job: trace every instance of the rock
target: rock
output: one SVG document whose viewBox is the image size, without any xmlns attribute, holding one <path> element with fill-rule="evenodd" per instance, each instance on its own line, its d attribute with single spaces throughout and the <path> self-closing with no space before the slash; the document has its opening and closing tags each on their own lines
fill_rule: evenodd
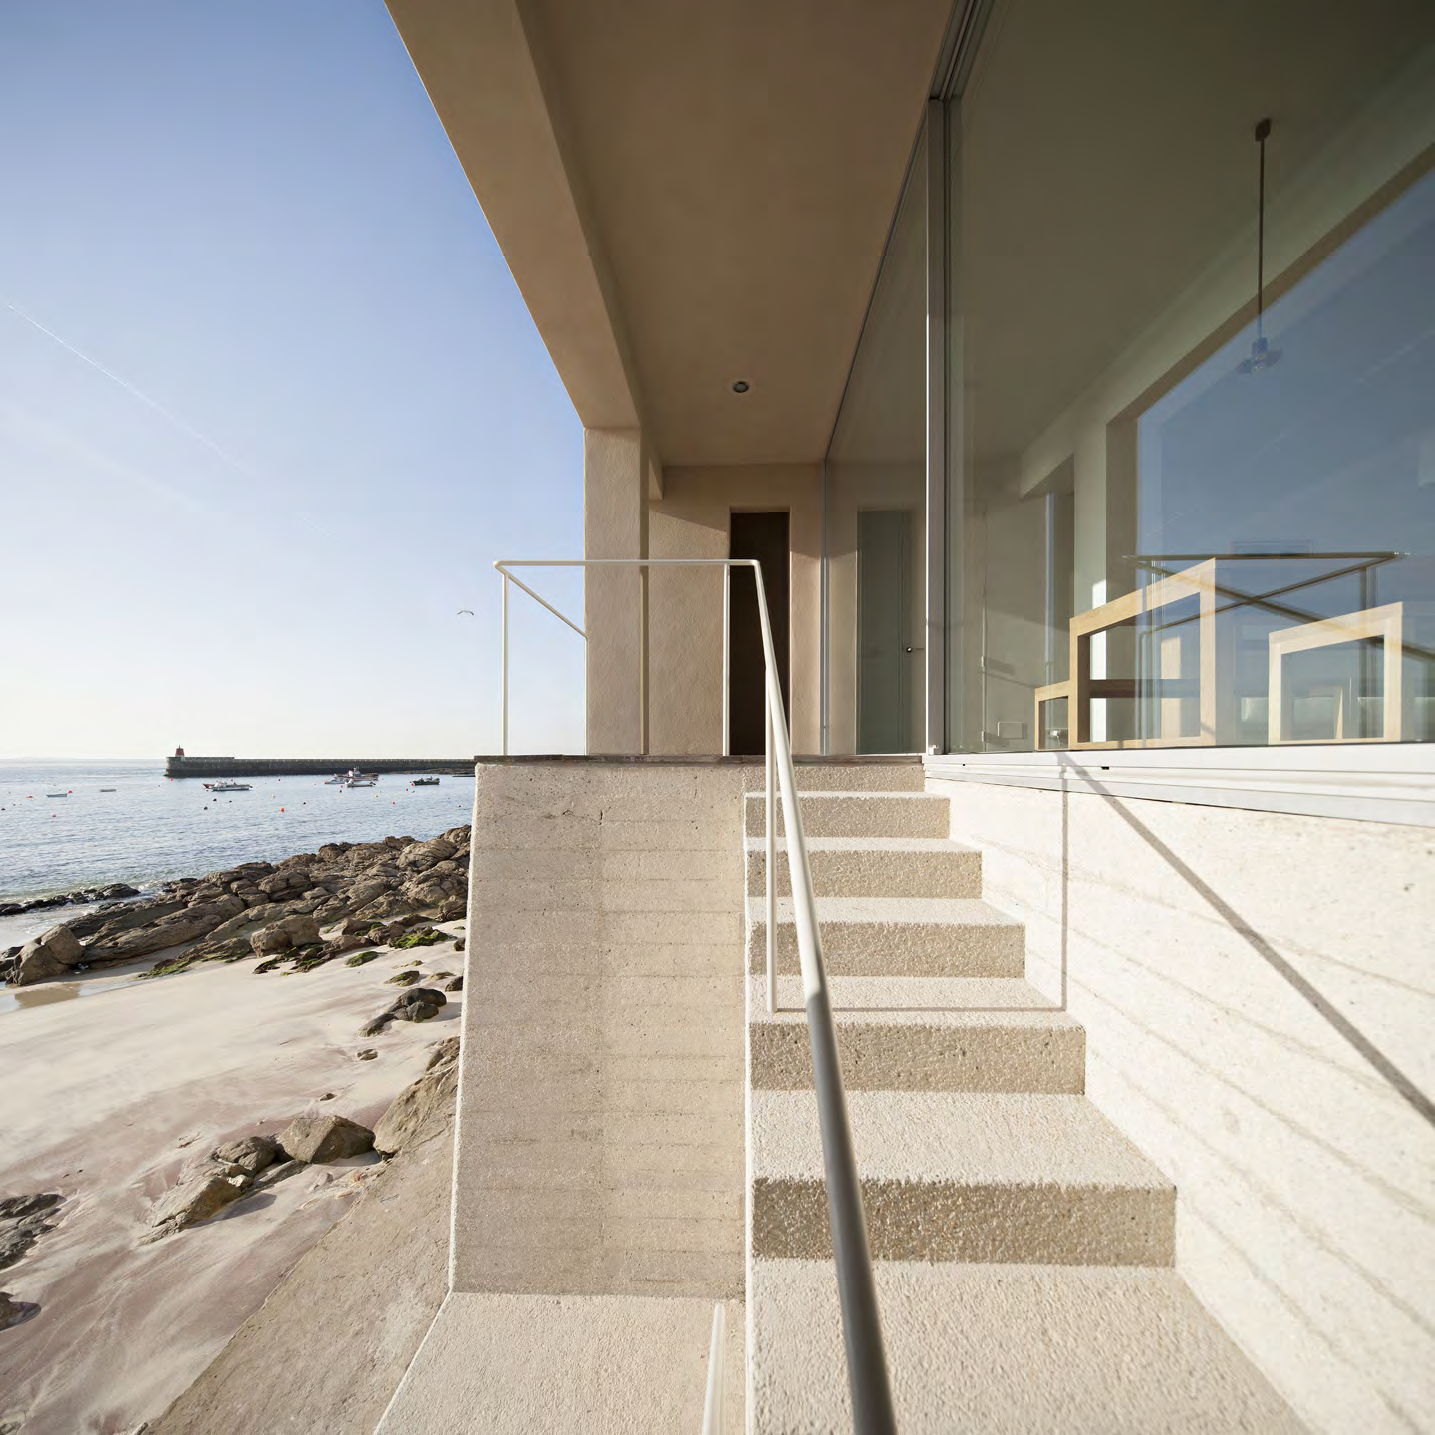
<svg viewBox="0 0 1435 1435">
<path fill-rule="evenodd" d="M 444 990 L 450 992 L 459 992 L 463 991 L 464 985 L 464 977 L 461 975 L 455 977 L 445 985 Z"/>
<path fill-rule="evenodd" d="M 459 1042 L 456 1037 L 437 1044 L 425 1075 L 399 1095 L 376 1125 L 373 1144 L 381 1152 L 391 1154 L 415 1145 L 447 1127 L 452 1121 L 457 1086 Z"/>
<path fill-rule="evenodd" d="M 48 1211 L 59 1205 L 64 1200 L 63 1196 L 57 1193 L 43 1193 L 33 1195 L 13 1197 L 0 1200 L 0 1220 L 16 1220 Z"/>
<path fill-rule="evenodd" d="M 466 950 L 466 938 L 463 936 L 459 936 L 455 939 L 454 946 L 454 952 L 462 952 Z"/>
<path fill-rule="evenodd" d="M 84 949 L 77 937 L 64 925 L 51 928 L 22 949 L 22 958 L 25 951 L 31 949 L 42 950 L 57 962 L 65 966 L 73 966 L 84 961 Z"/>
<path fill-rule="evenodd" d="M 13 985 L 23 986 L 50 979 L 70 975 L 70 969 L 51 956 L 36 943 L 29 943 L 12 962 L 10 981 Z"/>
<path fill-rule="evenodd" d="M 438 944 L 447 940 L 449 935 L 430 926 L 424 926 L 391 940 L 391 945 L 397 949 L 407 949 Z"/>
<path fill-rule="evenodd" d="M 0 1331 L 19 1324 L 37 1314 L 41 1308 L 38 1304 L 16 1300 L 9 1292 L 0 1292 Z M 6 1429 L 19 1429 L 7 1425 Z"/>
<path fill-rule="evenodd" d="M 392 984 L 404 986 L 411 986 L 421 980 L 421 973 L 409 970 L 399 972 L 387 979 L 386 984 Z"/>
<path fill-rule="evenodd" d="M 232 898 L 225 902 L 202 903 L 184 908 L 149 925 L 111 937 L 107 935 L 85 947 L 86 961 L 125 961 L 208 935 L 231 916 Z"/>
<path fill-rule="evenodd" d="M 295 913 L 252 935 L 250 941 L 253 951 L 260 955 L 286 951 L 295 946 L 320 942 L 319 926 L 312 916 Z"/>
<path fill-rule="evenodd" d="M 445 900 L 438 910 L 438 920 L 443 921 L 459 920 L 465 917 L 467 909 L 467 897 L 457 896 Z"/>
<path fill-rule="evenodd" d="M 373 1019 L 360 1030 L 359 1035 L 369 1037 L 379 1035 L 391 1024 L 394 1019 L 393 1011 L 385 1011 Z"/>
<path fill-rule="evenodd" d="M 418 1023 L 432 1019 L 447 1002 L 446 996 L 435 988 L 419 987 L 407 992 L 394 1003 L 391 1010 L 395 1019 Z"/>
<path fill-rule="evenodd" d="M 347 903 L 355 909 L 364 907 L 389 893 L 393 886 L 392 882 L 383 878 L 366 877 L 354 884 L 346 896 Z"/>
<path fill-rule="evenodd" d="M 227 1143 L 214 1151 L 213 1158 L 224 1165 L 235 1167 L 252 1176 L 274 1162 L 278 1149 L 278 1144 L 273 1136 L 255 1135 Z"/>
<path fill-rule="evenodd" d="M 21 1260 L 40 1236 L 52 1229 L 56 1223 L 49 1215 L 64 1199 L 57 1192 L 7 1198 L 0 1202 L 0 1270 Z"/>
<path fill-rule="evenodd" d="M 295 941 L 281 924 L 277 923 L 251 934 L 250 943 L 253 953 L 261 956 L 286 951 L 293 947 Z"/>
<path fill-rule="evenodd" d="M 426 842 L 414 843 L 403 850 L 398 859 L 398 864 L 401 869 L 417 872 L 424 872 L 446 859 L 453 857 L 457 849 L 454 843 L 441 836 Z"/>
<path fill-rule="evenodd" d="M 345 965 L 353 967 L 366 964 L 377 958 L 381 954 L 375 950 L 369 950 L 355 953 L 346 959 Z"/>
<path fill-rule="evenodd" d="M 373 1060 L 377 1058 L 378 1054 L 377 1050 L 370 1048 L 365 1048 L 356 1052 L 356 1059 L 363 1061 Z"/>
<path fill-rule="evenodd" d="M 151 1226 L 178 1230 L 209 1218 L 241 1196 L 253 1181 L 247 1174 L 230 1175 L 218 1166 L 206 1166 L 193 1171 L 159 1200 L 151 1212 Z"/>
<path fill-rule="evenodd" d="M 288 1154 L 296 1159 L 313 1163 L 321 1163 L 363 1153 L 373 1148 L 374 1136 L 372 1131 L 342 1116 L 317 1114 L 301 1116 L 292 1121 L 279 1138 L 280 1144 Z"/>
</svg>

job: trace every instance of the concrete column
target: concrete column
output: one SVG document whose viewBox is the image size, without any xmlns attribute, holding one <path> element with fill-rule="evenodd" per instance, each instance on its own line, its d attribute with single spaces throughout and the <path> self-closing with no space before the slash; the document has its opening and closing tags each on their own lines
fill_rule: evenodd
<svg viewBox="0 0 1435 1435">
<path fill-rule="evenodd" d="M 638 568 L 588 568 L 585 577 L 585 626 L 587 633 L 587 750 L 591 753 L 634 754 L 646 750 L 645 693 L 646 574 Z M 646 457 L 641 433 L 638 429 L 587 430 L 584 441 L 584 488 L 585 556 L 589 558 L 634 558 L 647 556 Z"/>
</svg>

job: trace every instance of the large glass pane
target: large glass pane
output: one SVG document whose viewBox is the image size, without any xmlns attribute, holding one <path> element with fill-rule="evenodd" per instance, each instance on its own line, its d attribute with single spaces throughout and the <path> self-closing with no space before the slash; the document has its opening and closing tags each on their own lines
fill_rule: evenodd
<svg viewBox="0 0 1435 1435">
<path fill-rule="evenodd" d="M 924 748 L 926 669 L 924 659 L 926 515 L 926 138 L 919 141 L 875 289 L 827 457 L 825 493 L 828 572 L 829 751 L 836 752 L 914 752 Z"/>
<path fill-rule="evenodd" d="M 1294 30 L 1280 7 L 1070 5 L 1061 0 L 1003 0 L 989 25 L 963 93 L 950 103 L 947 130 L 947 743 L 952 750 L 1427 740 L 1435 735 L 1435 209 L 1427 138 L 1435 121 L 1435 6 L 1392 0 L 1323 9 Z M 1252 363 L 1257 280 L 1257 120 L 1268 113 L 1264 352 Z"/>
</svg>

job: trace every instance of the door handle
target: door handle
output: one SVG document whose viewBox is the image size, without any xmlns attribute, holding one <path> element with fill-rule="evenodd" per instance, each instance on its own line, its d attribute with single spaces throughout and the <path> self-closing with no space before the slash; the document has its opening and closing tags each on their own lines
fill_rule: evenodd
<svg viewBox="0 0 1435 1435">
<path fill-rule="evenodd" d="M 910 654 L 916 651 L 923 651 L 925 650 L 923 646 L 911 647 L 913 646 L 908 646 L 904 649 L 906 653 Z"/>
</svg>

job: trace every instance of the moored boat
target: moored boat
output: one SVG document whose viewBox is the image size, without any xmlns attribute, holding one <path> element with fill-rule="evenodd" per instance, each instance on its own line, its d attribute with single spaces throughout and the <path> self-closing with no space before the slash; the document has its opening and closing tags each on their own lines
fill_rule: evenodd
<svg viewBox="0 0 1435 1435">
<path fill-rule="evenodd" d="M 435 776 L 433 777 L 422 777 L 413 779 L 411 786 L 418 787 L 436 786 L 440 785 L 440 779 Z"/>
<path fill-rule="evenodd" d="M 206 790 L 213 792 L 232 792 L 252 790 L 252 785 L 231 780 L 225 780 L 214 783 L 204 783 L 203 785 Z"/>
</svg>

